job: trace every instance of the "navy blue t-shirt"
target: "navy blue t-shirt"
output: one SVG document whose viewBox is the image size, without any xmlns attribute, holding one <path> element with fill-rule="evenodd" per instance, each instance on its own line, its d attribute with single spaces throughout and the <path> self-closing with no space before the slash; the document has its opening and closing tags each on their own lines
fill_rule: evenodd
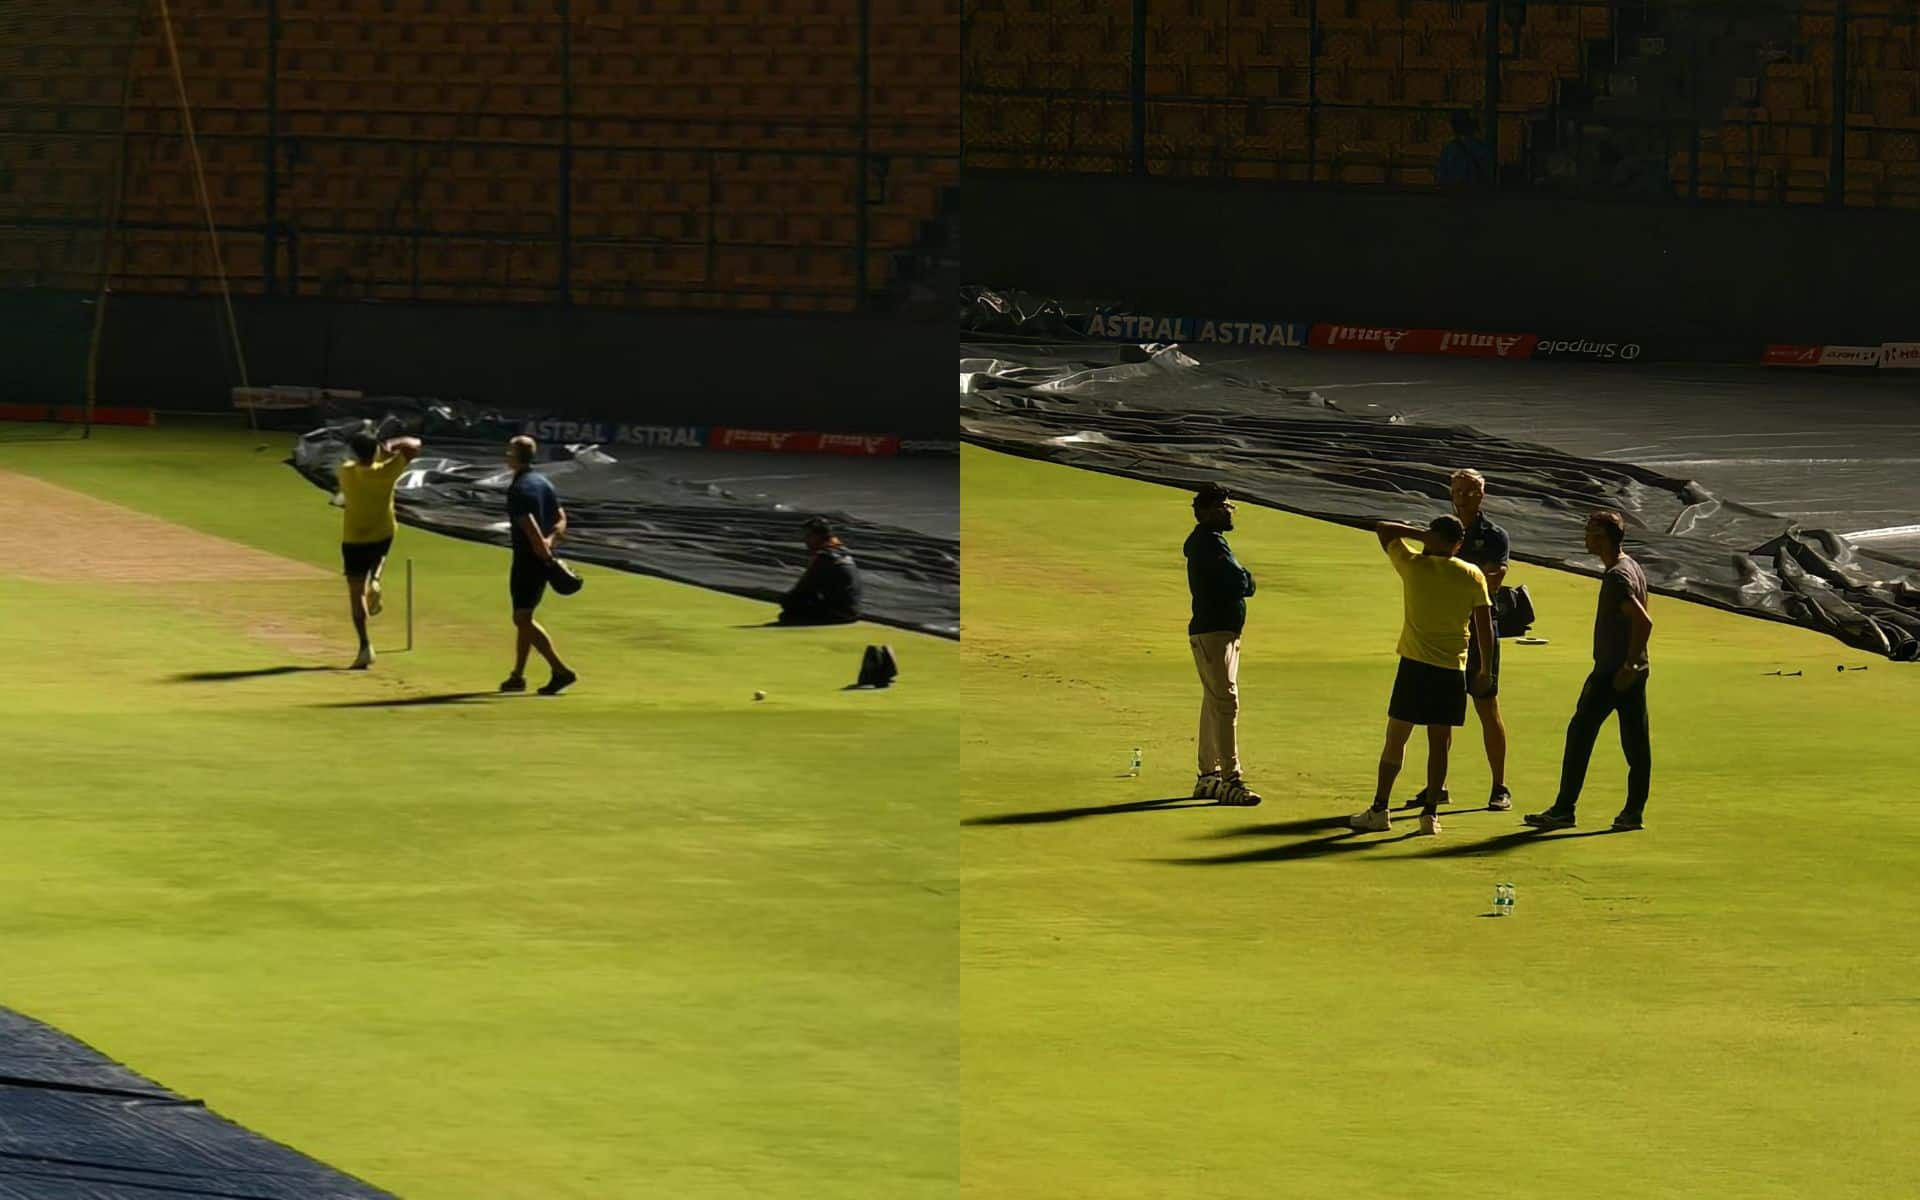
<svg viewBox="0 0 1920 1200">
<path fill-rule="evenodd" d="M 1489 520 L 1482 510 L 1471 525 L 1466 527 L 1464 543 L 1458 557 L 1480 568 L 1484 573 L 1492 568 L 1509 566 L 1510 557 L 1510 540 L 1504 529 Z"/>
<path fill-rule="evenodd" d="M 547 478 L 530 469 L 518 474 L 507 491 L 507 504 L 513 548 L 517 554 L 534 554 L 518 521 L 522 515 L 531 515 L 542 534 L 550 534 L 557 523 L 561 505 L 556 490 Z"/>
</svg>

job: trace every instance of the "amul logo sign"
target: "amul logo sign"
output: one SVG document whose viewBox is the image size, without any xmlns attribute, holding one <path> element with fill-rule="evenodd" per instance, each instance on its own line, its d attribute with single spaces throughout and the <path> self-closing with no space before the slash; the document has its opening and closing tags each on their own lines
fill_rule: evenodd
<svg viewBox="0 0 1920 1200">
<path fill-rule="evenodd" d="M 1531 341 L 1530 335 L 1516 335 L 1445 332 L 1440 339 L 1439 352 L 1478 356 L 1509 357 L 1516 348 Z"/>
<path fill-rule="evenodd" d="M 1397 352 L 1403 340 L 1415 331 L 1388 327 L 1354 327 L 1337 325 L 1315 326 L 1310 337 L 1312 343 L 1326 348 L 1371 349 L 1390 353 Z"/>
</svg>

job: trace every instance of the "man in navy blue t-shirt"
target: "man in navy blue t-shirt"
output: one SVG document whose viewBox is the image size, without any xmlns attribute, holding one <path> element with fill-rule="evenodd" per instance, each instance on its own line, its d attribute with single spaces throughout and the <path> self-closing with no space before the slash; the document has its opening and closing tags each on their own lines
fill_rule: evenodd
<svg viewBox="0 0 1920 1200">
<path fill-rule="evenodd" d="M 1510 539 L 1505 530 L 1488 518 L 1483 510 L 1487 487 L 1485 477 L 1477 470 L 1463 469 L 1454 471 L 1450 479 L 1450 493 L 1456 516 L 1466 532 L 1458 557 L 1482 570 L 1490 598 L 1500 590 L 1510 566 Z M 1501 659 L 1497 627 L 1484 665 L 1477 640 L 1470 640 L 1466 672 L 1469 680 L 1477 679 L 1480 668 L 1485 665 L 1489 682 L 1485 690 L 1470 690 L 1473 706 L 1483 730 L 1483 740 L 1491 775 L 1488 809 L 1505 812 L 1512 808 L 1512 797 L 1506 782 L 1507 734 L 1498 700 Z M 1423 790 L 1414 803 L 1423 804 L 1428 798 Z M 1449 803 L 1443 794 L 1438 803 Z"/>
<path fill-rule="evenodd" d="M 538 448 L 532 438 L 519 435 L 508 442 L 507 462 L 515 474 L 506 496 L 513 551 L 509 583 L 517 638 L 513 671 L 499 687 L 504 693 L 525 691 L 524 671 L 530 650 L 537 650 L 550 666 L 551 679 L 538 690 L 542 695 L 557 695 L 578 679 L 559 657 L 549 634 L 534 618 L 534 613 L 556 568 L 553 546 L 566 534 L 567 517 L 551 481 L 531 469 Z"/>
</svg>

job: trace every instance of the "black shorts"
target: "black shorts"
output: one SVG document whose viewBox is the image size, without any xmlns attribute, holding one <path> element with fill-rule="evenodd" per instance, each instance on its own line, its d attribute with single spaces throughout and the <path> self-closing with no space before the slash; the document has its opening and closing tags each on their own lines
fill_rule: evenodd
<svg viewBox="0 0 1920 1200">
<path fill-rule="evenodd" d="M 514 610 L 537 608 L 544 594 L 549 581 L 549 567 L 545 561 L 534 556 L 516 554 L 513 558 L 510 573 L 510 593 Z"/>
<path fill-rule="evenodd" d="M 1492 643 L 1492 652 L 1489 672 L 1490 684 L 1487 691 L 1479 694 L 1479 698 L 1497 698 L 1501 663 L 1501 655 L 1499 639 L 1495 637 Z M 1470 686 L 1479 665 L 1478 642 L 1470 637 L 1467 662 L 1465 673 Z"/>
<path fill-rule="evenodd" d="M 377 542 L 363 543 L 341 543 L 344 574 L 349 577 L 364 576 L 374 572 L 390 551 L 393 539 L 390 537 Z"/>
<path fill-rule="evenodd" d="M 1463 671 L 1442 668 L 1401 657 L 1389 705 L 1389 718 L 1421 726 L 1441 725 L 1462 726 L 1465 722 L 1467 701 L 1466 676 Z"/>
</svg>

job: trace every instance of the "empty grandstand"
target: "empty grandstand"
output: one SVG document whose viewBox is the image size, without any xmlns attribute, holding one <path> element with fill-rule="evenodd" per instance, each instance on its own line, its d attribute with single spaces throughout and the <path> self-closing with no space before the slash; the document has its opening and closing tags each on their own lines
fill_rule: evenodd
<svg viewBox="0 0 1920 1200">
<path fill-rule="evenodd" d="M 23 0 L 0 12 L 0 287 L 93 291 L 105 271 L 115 292 L 213 293 L 223 268 L 235 295 L 778 311 L 871 311 L 897 306 L 940 274 L 958 170 L 959 16 L 949 0 L 783 0 L 746 7 L 728 0 L 549 0 L 182 0 L 78 6 Z"/>
<path fill-rule="evenodd" d="M 970 0 L 966 17 L 964 156 L 968 169 L 1144 175 L 1425 188 L 1455 184 L 1741 203 L 1920 207 L 1920 80 L 1914 0 L 1640 3 L 1429 0 Z"/>
</svg>

